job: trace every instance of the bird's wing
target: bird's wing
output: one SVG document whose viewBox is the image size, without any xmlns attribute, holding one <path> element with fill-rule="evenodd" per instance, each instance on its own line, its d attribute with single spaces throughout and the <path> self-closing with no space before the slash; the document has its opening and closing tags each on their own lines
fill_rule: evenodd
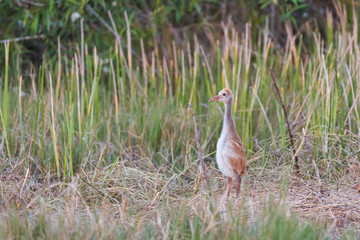
<svg viewBox="0 0 360 240">
<path fill-rule="evenodd" d="M 233 168 L 240 176 L 244 174 L 246 169 L 246 155 L 245 150 L 241 141 L 239 137 L 235 136 L 236 137 L 232 137 L 228 143 L 229 155 L 229 159 L 230 163 Z"/>
</svg>

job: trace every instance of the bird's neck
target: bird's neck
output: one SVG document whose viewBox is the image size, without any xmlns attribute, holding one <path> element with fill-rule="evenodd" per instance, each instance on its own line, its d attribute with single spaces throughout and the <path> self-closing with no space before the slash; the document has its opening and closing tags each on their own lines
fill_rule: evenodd
<svg viewBox="0 0 360 240">
<path fill-rule="evenodd" d="M 236 130 L 232 114 L 232 99 L 231 97 L 230 101 L 226 102 L 225 105 L 225 113 L 224 117 L 223 130 L 221 131 L 228 133 L 236 133 Z"/>
</svg>

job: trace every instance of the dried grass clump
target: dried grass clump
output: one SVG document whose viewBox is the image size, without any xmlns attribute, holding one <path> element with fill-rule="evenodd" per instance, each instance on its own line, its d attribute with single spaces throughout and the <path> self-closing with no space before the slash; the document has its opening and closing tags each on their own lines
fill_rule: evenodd
<svg viewBox="0 0 360 240">
<path fill-rule="evenodd" d="M 219 216 L 225 221 L 229 221 L 229 216 L 240 214 L 246 217 L 249 224 L 256 222 L 265 206 L 269 204 L 275 206 L 285 204 L 291 212 L 305 219 L 311 219 L 317 222 L 327 224 L 329 232 L 339 236 L 348 229 L 353 229 L 360 232 L 360 193 L 355 189 L 351 188 L 351 178 L 343 179 L 342 183 L 338 185 L 324 181 L 320 188 L 316 180 L 303 180 L 288 174 L 288 167 L 279 167 L 272 169 L 250 168 L 247 176 L 242 187 L 242 195 L 241 199 L 236 199 L 233 191 L 227 205 L 222 205 L 221 198 L 223 191 L 222 177 L 218 171 L 210 168 L 211 184 L 211 190 L 210 195 L 206 189 L 205 182 L 200 175 L 195 175 L 194 169 L 189 169 L 179 174 L 170 174 L 166 169 L 156 170 L 146 170 L 127 163 L 119 162 L 110 169 L 102 169 L 77 175 L 72 182 L 67 183 L 44 181 L 35 183 L 29 175 L 26 180 L 26 184 L 23 184 L 25 176 L 17 176 L 10 174 L 1 177 L 0 187 L 2 196 L 0 203 L 3 210 L 2 215 L 5 220 L 10 212 L 9 208 L 14 207 L 22 214 L 38 215 L 45 212 L 50 221 L 56 222 L 59 217 L 65 217 L 66 224 L 80 227 L 86 222 L 104 229 L 108 223 L 119 224 L 132 234 L 140 226 L 159 224 L 159 216 L 163 225 L 174 218 L 173 213 L 179 211 L 184 207 L 187 209 L 185 215 L 191 218 L 198 216 L 210 224 L 213 220 L 215 225 Z M 229 210 L 226 206 L 232 206 Z"/>
<path fill-rule="evenodd" d="M 360 193 L 349 186 L 323 185 L 320 190 L 316 183 L 309 181 L 307 182 L 302 182 L 299 184 L 290 184 L 288 191 L 288 200 L 290 209 L 298 215 L 303 217 L 317 220 L 328 223 L 329 228 L 336 231 L 337 233 L 341 233 L 345 230 L 350 227 L 360 231 Z"/>
</svg>

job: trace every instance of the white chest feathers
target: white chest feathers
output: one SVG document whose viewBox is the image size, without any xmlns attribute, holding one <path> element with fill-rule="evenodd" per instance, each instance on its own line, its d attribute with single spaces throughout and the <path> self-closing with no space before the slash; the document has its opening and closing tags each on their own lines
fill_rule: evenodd
<svg viewBox="0 0 360 240">
<path fill-rule="evenodd" d="M 235 154 L 236 154 L 231 147 L 231 144 L 227 144 L 230 142 L 228 142 L 229 140 L 225 137 L 227 133 L 222 132 L 219 139 L 218 140 L 216 150 L 216 159 L 219 170 L 227 177 L 235 177 L 235 175 L 232 165 L 231 167 L 230 158 Z"/>
</svg>

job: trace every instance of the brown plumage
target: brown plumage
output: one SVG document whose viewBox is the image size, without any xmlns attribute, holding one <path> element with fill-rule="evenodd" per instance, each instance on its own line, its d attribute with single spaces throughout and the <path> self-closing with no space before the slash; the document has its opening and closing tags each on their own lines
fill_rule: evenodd
<svg viewBox="0 0 360 240">
<path fill-rule="evenodd" d="M 246 155 L 245 150 L 236 129 L 232 115 L 232 106 L 233 98 L 232 93 L 230 89 L 225 88 L 216 96 L 211 99 L 210 98 L 210 102 L 215 101 L 222 101 L 225 105 L 225 111 L 223 127 L 220 137 L 217 144 L 216 159 L 218 166 L 220 170 L 227 178 L 227 182 L 225 194 L 229 196 L 232 183 L 233 179 L 235 179 L 236 190 L 236 194 L 238 198 L 240 192 L 241 178 L 245 173 L 246 169 Z"/>
</svg>

